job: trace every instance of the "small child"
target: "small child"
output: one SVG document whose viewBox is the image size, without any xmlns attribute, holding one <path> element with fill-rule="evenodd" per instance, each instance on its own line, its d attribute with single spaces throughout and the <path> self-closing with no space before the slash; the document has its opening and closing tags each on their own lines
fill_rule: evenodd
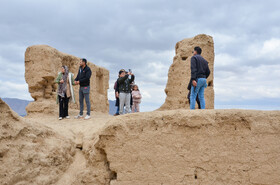
<svg viewBox="0 0 280 185">
<path fill-rule="evenodd" d="M 139 86 L 135 85 L 133 87 L 132 96 L 133 102 L 132 109 L 132 113 L 137 112 L 140 112 L 140 108 L 139 105 L 141 102 L 142 97 L 138 87 Z M 136 108 L 136 111 L 135 110 Z"/>
</svg>

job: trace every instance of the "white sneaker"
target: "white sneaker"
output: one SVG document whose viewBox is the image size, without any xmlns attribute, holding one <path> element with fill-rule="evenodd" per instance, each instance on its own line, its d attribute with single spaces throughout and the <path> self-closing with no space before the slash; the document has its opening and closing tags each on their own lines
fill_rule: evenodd
<svg viewBox="0 0 280 185">
<path fill-rule="evenodd" d="M 83 116 L 79 114 L 80 115 L 75 116 L 75 119 L 78 119 L 83 117 Z"/>
<path fill-rule="evenodd" d="M 66 116 L 66 119 L 70 119 L 70 116 Z"/>
<path fill-rule="evenodd" d="M 89 115 L 85 115 L 87 116 L 83 119 L 87 120 L 91 118 Z"/>
<path fill-rule="evenodd" d="M 59 120 L 62 120 L 64 118 L 60 117 L 59 116 Z"/>
</svg>

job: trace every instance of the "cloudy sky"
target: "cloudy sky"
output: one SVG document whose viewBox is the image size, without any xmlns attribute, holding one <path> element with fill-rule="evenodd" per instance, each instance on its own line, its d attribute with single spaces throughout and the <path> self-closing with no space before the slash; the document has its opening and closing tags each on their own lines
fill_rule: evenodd
<svg viewBox="0 0 280 185">
<path fill-rule="evenodd" d="M 172 62 L 176 42 L 203 33 L 213 36 L 215 44 L 215 108 L 240 108 L 269 110 L 274 109 L 280 110 L 280 2 L 276 0 L 230 0 L 201 0 L 197 1 L 181 0 L 170 1 L 166 0 L 109 0 L 105 1 L 81 0 L 0 0 L 0 97 L 8 97 L 32 100 L 24 76 L 24 52 L 28 46 L 39 44 L 47 44 L 63 52 L 80 57 L 84 57 L 96 64 L 105 67 L 110 70 L 110 82 L 109 99 L 114 99 L 113 90 L 113 84 L 120 68 L 132 69 L 136 76 L 136 80 L 144 97 L 141 105 L 143 111 L 149 111 L 158 108 L 165 100 L 164 90 L 167 80 L 168 69 Z"/>
</svg>

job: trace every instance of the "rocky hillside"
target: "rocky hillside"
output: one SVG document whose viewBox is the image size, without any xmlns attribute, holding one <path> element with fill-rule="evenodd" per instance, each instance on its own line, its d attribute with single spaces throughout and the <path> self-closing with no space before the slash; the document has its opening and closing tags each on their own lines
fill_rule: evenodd
<svg viewBox="0 0 280 185">
<path fill-rule="evenodd" d="M 32 101 L 23 100 L 14 98 L 2 98 L 2 100 L 10 106 L 10 108 L 21 116 L 26 116 L 27 112 L 26 114 L 26 108 L 25 110 L 26 106 Z"/>
</svg>

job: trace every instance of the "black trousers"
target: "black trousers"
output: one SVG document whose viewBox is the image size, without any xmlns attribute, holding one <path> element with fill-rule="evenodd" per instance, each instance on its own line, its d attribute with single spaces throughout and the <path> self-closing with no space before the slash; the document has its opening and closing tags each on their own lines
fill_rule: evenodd
<svg viewBox="0 0 280 185">
<path fill-rule="evenodd" d="M 63 99 L 61 96 L 57 96 L 59 97 L 59 117 L 66 118 L 64 117 L 69 116 L 68 113 L 68 109 L 69 99 L 71 99 L 66 97 L 66 95 Z"/>
<path fill-rule="evenodd" d="M 201 109 L 200 102 L 198 96 L 196 98 L 197 105 L 198 103 L 198 108 Z M 189 90 L 188 97 L 189 103 L 190 105 L 190 92 Z"/>
</svg>

